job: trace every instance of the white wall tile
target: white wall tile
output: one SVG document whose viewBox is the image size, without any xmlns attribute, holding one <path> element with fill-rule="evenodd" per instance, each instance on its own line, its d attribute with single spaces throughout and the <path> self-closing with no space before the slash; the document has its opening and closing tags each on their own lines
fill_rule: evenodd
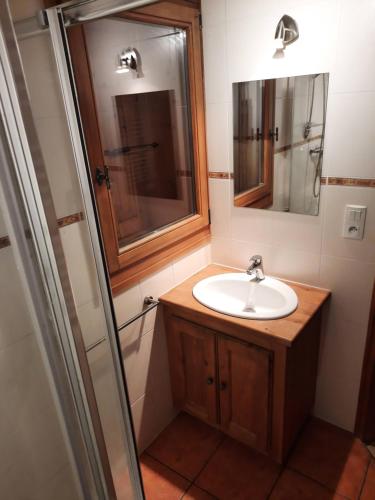
<svg viewBox="0 0 375 500">
<path fill-rule="evenodd" d="M 104 311 L 101 302 L 96 303 L 91 301 L 78 307 L 77 308 L 77 314 L 85 346 L 88 347 L 107 335 L 107 326 Z"/>
<path fill-rule="evenodd" d="M 209 259 L 208 250 L 209 244 L 193 251 L 179 259 L 175 260 L 173 264 L 175 283 L 177 284 L 185 280 L 209 264 Z"/>
<path fill-rule="evenodd" d="M 89 239 L 88 230 L 85 222 L 81 222 L 66 226 L 60 229 L 60 233 L 65 257 L 67 262 L 68 272 L 72 288 L 74 298 L 77 308 L 91 301 L 97 303 L 98 298 L 97 289 L 98 285 L 97 280 L 96 271 L 92 266 L 94 266 Z"/>
<path fill-rule="evenodd" d="M 373 118 L 375 114 L 375 93 L 361 92 L 363 93 L 350 93 L 330 94 L 328 100 L 327 118 L 323 175 L 337 177 L 375 178 L 375 130 L 373 126 Z"/>
<path fill-rule="evenodd" d="M 14 259 L 13 252 L 11 247 L 0 249 L 1 277 L 1 282 L 8 285 L 0 287 L 0 300 L 2 311 L 0 317 L 0 350 L 16 342 L 31 332 L 31 320 L 25 300 L 21 282 L 18 275 L 18 271 Z"/>
<path fill-rule="evenodd" d="M 274 217 L 274 212 L 265 210 L 252 209 L 246 208 L 234 207 L 232 199 L 230 200 L 231 210 L 231 234 L 233 239 L 248 241 L 260 241 L 267 244 L 273 243 Z"/>
<path fill-rule="evenodd" d="M 229 126 L 228 103 L 206 103 L 207 143 L 208 165 L 209 171 L 220 171 L 227 172 L 229 169 L 229 144 L 227 140 L 229 133 Z M 220 137 L 221 141 L 216 140 Z"/>
<path fill-rule="evenodd" d="M 337 57 L 335 69 L 332 75 L 331 88 L 333 92 L 348 92 L 375 91 L 375 70 L 373 62 L 375 57 L 375 32 L 373 28 L 375 21 L 375 3 L 371 0 L 360 0 L 356 2 L 350 1 L 343 1 L 339 29 Z"/>
<path fill-rule="evenodd" d="M 114 297 L 114 305 L 116 317 L 118 325 L 123 324 L 133 316 L 139 313 L 142 308 L 142 301 L 140 288 L 138 284 L 122 292 Z"/>
<path fill-rule="evenodd" d="M 226 62 L 226 39 L 224 25 L 218 25 L 213 27 L 208 27 L 203 30 L 204 64 L 205 92 L 205 97 L 206 103 L 221 103 L 225 102 L 229 99 L 227 82 L 228 68 Z"/>
<path fill-rule="evenodd" d="M 322 255 L 321 259 L 320 276 L 320 282 L 322 287 L 327 288 L 333 292 L 330 301 L 330 315 L 338 317 L 345 320 L 367 325 L 368 321 L 372 291 L 374 282 L 375 272 L 375 263 L 368 263 L 357 260 L 347 259 Z"/>
<path fill-rule="evenodd" d="M 175 281 L 173 269 L 173 265 L 169 265 L 156 273 L 140 282 L 140 289 L 142 301 L 147 296 L 152 296 L 157 299 L 175 286 Z M 155 308 L 145 316 L 144 323 L 145 331 L 149 331 L 154 328 L 156 321 L 158 308 Z"/>
<path fill-rule="evenodd" d="M 217 237 L 213 236 L 211 240 L 211 259 L 212 263 L 217 264 L 221 264 L 230 266 L 231 259 L 232 255 L 231 250 L 231 244 L 232 240 L 229 238 Z"/>
<path fill-rule="evenodd" d="M 320 284 L 319 278 L 320 260 L 320 254 L 306 251 L 298 251 L 283 247 L 272 246 L 270 259 L 269 262 L 265 261 L 265 266 L 266 272 L 274 276 L 298 282 L 311 284 L 316 286 Z"/>
<path fill-rule="evenodd" d="M 75 169 L 75 165 L 71 147 L 71 144 L 66 124 L 61 117 L 49 117 L 45 118 L 37 118 L 35 122 L 41 149 L 45 164 L 55 209 L 58 218 L 74 213 L 78 212 L 82 210 L 82 204 L 78 178 Z"/>
<path fill-rule="evenodd" d="M 230 184 L 227 180 L 215 179 L 209 179 L 209 195 L 211 214 L 211 231 L 213 236 L 230 236 L 231 207 L 232 193 Z"/>
<path fill-rule="evenodd" d="M 323 226 L 322 222 L 323 218 L 323 204 L 321 199 L 321 205 L 320 216 L 311 216 L 280 212 L 274 212 L 272 216 L 272 241 L 273 245 L 287 249 L 292 249 L 298 251 L 304 251 L 319 254 L 321 249 L 322 231 Z"/>
<path fill-rule="evenodd" d="M 319 417 L 343 428 L 350 430 L 354 428 L 360 380 L 365 338 L 367 329 L 365 325 L 356 323 L 330 314 L 326 327 L 323 331 L 321 342 L 321 354 L 319 362 L 315 408 L 314 413 Z"/>
<path fill-rule="evenodd" d="M 134 427 L 138 448 L 140 454 L 144 449 L 148 447 L 157 436 L 173 419 L 177 413 L 173 406 L 170 393 L 166 391 L 157 393 L 151 393 L 147 394 L 135 402 L 132 406 L 132 411 Z"/>
<path fill-rule="evenodd" d="M 141 336 L 128 334 L 121 335 L 121 346 L 128 385 L 130 401 L 132 404 L 145 394 L 156 390 L 157 383 L 161 378 L 167 382 L 163 390 L 170 390 L 169 371 L 165 333 L 163 328 L 158 328 L 153 331 L 149 332 Z"/>
<path fill-rule="evenodd" d="M 30 334 L 7 348 L 0 351 L 0 391 L 2 396 L 0 402 L 0 429 L 2 453 L 2 459 L 0 463 L 0 489 L 2 498 L 27 498 L 33 500 L 47 497 L 37 495 L 48 480 L 52 478 L 59 470 L 69 462 L 69 455 L 64 443 L 64 436 L 56 410 L 50 389 L 48 375 L 45 370 L 42 358 L 34 335 Z"/>
<path fill-rule="evenodd" d="M 270 7 L 269 2 L 228 2 L 227 6 L 228 10 L 228 40 L 229 82 L 253 80 L 303 74 L 331 71 L 334 63 L 338 28 L 339 11 L 339 2 L 334 0 L 316 2 L 292 2 L 287 12 L 298 21 L 300 35 L 299 39 L 285 50 L 281 59 L 273 57 L 275 52 L 273 43 L 276 26 L 279 20 L 285 12 L 285 3 L 276 2 Z M 237 7 L 239 13 L 231 16 L 231 12 Z M 316 36 L 316 29 L 319 25 L 319 36 Z"/>
<path fill-rule="evenodd" d="M 88 352 L 88 359 L 91 376 L 94 384 L 94 389 L 97 403 L 111 468 L 117 472 L 121 471 L 126 474 L 127 468 L 127 451 L 125 447 L 126 440 L 124 436 L 120 405 L 117 395 L 116 381 L 114 376 L 111 350 L 107 341 Z"/>
</svg>

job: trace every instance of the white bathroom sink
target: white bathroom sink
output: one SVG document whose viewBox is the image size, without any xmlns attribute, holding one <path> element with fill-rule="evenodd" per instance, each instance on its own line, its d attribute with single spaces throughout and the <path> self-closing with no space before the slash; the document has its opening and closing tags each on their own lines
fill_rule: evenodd
<svg viewBox="0 0 375 500">
<path fill-rule="evenodd" d="M 254 278 L 244 273 L 227 273 L 213 276 L 205 279 L 197 283 L 193 289 L 193 296 L 201 303 L 211 309 L 229 315 L 242 318 L 255 319 L 276 319 L 289 315 L 297 308 L 298 302 L 297 296 L 293 289 L 284 283 L 276 279 L 268 277 L 261 281 L 257 282 Z"/>
</svg>

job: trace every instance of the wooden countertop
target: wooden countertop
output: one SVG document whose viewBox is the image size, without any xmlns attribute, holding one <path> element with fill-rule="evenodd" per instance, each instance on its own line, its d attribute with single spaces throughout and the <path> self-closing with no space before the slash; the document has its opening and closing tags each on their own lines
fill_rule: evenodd
<svg viewBox="0 0 375 500">
<path fill-rule="evenodd" d="M 327 290 L 284 280 L 297 294 L 299 303 L 296 311 L 286 317 L 272 320 L 253 320 L 234 317 L 214 311 L 201 304 L 193 297 L 192 290 L 195 284 L 205 278 L 218 274 L 242 271 L 214 264 L 205 268 L 159 298 L 161 304 L 191 313 L 197 321 L 202 320 L 202 325 L 210 327 L 218 321 L 237 330 L 248 329 L 253 334 L 275 340 L 285 345 L 291 345 L 303 328 L 329 297 L 331 292 Z M 206 325 L 204 319 L 211 323 Z"/>
</svg>

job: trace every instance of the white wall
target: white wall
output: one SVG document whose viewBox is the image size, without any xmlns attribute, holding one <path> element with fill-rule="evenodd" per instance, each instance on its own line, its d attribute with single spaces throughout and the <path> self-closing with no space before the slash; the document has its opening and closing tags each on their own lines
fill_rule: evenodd
<svg viewBox="0 0 375 500">
<path fill-rule="evenodd" d="M 375 178 L 375 130 L 372 123 L 375 112 L 375 71 L 373 62 L 375 55 L 375 3 L 370 0 L 288 0 L 281 2 L 274 0 L 202 0 L 209 170 L 228 172 L 232 171 L 231 92 L 232 82 L 311 73 L 330 72 L 325 152 L 323 176 Z M 319 216 L 315 217 L 233 207 L 231 180 L 210 179 L 210 199 L 212 214 L 212 254 L 214 262 L 244 268 L 251 254 L 259 253 L 264 256 L 266 273 L 332 289 L 332 299 L 326 315 L 319 371 L 315 414 L 348 430 L 353 430 L 372 287 L 375 271 L 375 192 L 372 188 L 323 186 Z M 343 210 L 346 203 L 363 204 L 368 206 L 365 236 L 362 241 L 341 239 Z M 299 25 L 300 39 L 286 49 L 284 58 L 273 58 L 273 38 L 277 23 L 283 14 L 292 15 Z"/>
</svg>

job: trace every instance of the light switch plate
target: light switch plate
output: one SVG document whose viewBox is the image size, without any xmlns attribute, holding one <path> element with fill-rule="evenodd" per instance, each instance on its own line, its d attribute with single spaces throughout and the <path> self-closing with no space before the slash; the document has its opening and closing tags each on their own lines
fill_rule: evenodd
<svg viewBox="0 0 375 500">
<path fill-rule="evenodd" d="M 365 223 L 367 207 L 360 205 L 345 205 L 344 218 L 343 237 L 346 238 L 361 240 L 363 238 Z"/>
</svg>

